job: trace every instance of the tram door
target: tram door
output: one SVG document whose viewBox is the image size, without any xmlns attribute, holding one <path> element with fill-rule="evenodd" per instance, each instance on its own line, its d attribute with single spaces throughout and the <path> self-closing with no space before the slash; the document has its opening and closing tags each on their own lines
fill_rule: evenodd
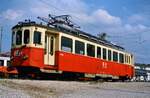
<svg viewBox="0 0 150 98">
<path fill-rule="evenodd" d="M 50 35 L 49 33 L 45 35 L 45 51 L 44 60 L 44 64 L 49 65 L 54 65 L 55 63 L 55 38 L 56 40 L 55 35 L 51 34 Z"/>
</svg>

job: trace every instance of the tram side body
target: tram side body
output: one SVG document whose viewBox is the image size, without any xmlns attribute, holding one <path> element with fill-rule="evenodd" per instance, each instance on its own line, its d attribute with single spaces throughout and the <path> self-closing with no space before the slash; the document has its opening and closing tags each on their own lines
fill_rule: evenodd
<svg viewBox="0 0 150 98">
<path fill-rule="evenodd" d="M 64 72 L 71 73 L 78 73 L 82 74 L 86 77 L 94 77 L 92 78 L 98 77 L 102 78 L 127 79 L 131 79 L 134 75 L 134 65 L 133 56 L 129 53 L 109 47 L 99 44 L 93 42 L 85 38 L 80 37 L 72 35 L 72 34 L 62 32 L 52 28 L 36 24 L 29 24 L 31 23 L 24 25 L 17 25 L 12 28 L 13 33 L 12 36 L 13 39 L 11 53 L 12 61 L 12 65 L 17 68 L 17 69 L 19 73 L 30 74 L 34 73 L 35 74 L 41 72 L 50 73 L 63 74 Z M 118 52 L 117 61 L 113 61 L 113 52 Z M 119 62 L 119 53 L 123 54 L 122 63 Z M 97 53 L 97 47 L 101 47 L 101 52 L 99 56 Z M 104 53 L 103 53 L 102 49 L 106 49 L 106 56 L 105 58 L 103 57 Z M 109 57 L 110 58 L 108 61 L 108 50 L 112 51 Z M 76 41 L 78 41 L 79 47 L 76 47 Z M 87 48 L 89 44 L 89 48 L 87 50 Z M 83 46 L 85 47 L 80 47 Z"/>
</svg>

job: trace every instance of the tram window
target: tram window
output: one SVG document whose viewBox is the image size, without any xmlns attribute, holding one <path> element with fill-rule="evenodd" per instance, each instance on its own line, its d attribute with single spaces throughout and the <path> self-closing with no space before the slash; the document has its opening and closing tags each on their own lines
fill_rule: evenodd
<svg viewBox="0 0 150 98">
<path fill-rule="evenodd" d="M 105 59 L 107 58 L 106 55 L 106 50 L 107 49 L 103 48 L 103 59 L 107 60 Z"/>
<path fill-rule="evenodd" d="M 11 62 L 9 61 L 7 61 L 7 66 L 11 66 Z"/>
<path fill-rule="evenodd" d="M 22 31 L 19 30 L 16 34 L 16 45 L 21 45 L 22 43 Z"/>
<path fill-rule="evenodd" d="M 101 47 L 97 47 L 97 58 L 101 58 Z"/>
<path fill-rule="evenodd" d="M 111 50 L 108 50 L 108 60 L 111 61 L 112 55 L 111 54 Z"/>
<path fill-rule="evenodd" d="M 128 59 L 130 65 L 130 56 L 128 56 L 129 60 Z"/>
<path fill-rule="evenodd" d="M 15 37 L 15 32 L 12 32 L 12 45 L 16 44 L 15 43 L 16 35 Z"/>
<path fill-rule="evenodd" d="M 127 63 L 127 59 L 125 54 L 125 63 Z"/>
<path fill-rule="evenodd" d="M 75 43 L 75 53 L 84 55 L 85 51 L 84 53 L 85 48 L 85 44 L 82 42 L 76 40 Z"/>
<path fill-rule="evenodd" d="M 51 41 L 50 45 L 51 43 L 50 48 L 50 54 L 53 55 L 54 47 L 54 37 L 52 35 L 51 40 Z"/>
<path fill-rule="evenodd" d="M 41 32 L 35 31 L 34 34 L 34 44 L 41 44 Z"/>
<path fill-rule="evenodd" d="M 4 60 L 0 60 L 0 66 L 4 66 Z"/>
<path fill-rule="evenodd" d="M 90 56 L 95 57 L 95 46 L 93 45 L 87 44 L 87 55 Z"/>
<path fill-rule="evenodd" d="M 45 35 L 45 50 L 44 52 L 46 55 L 47 51 L 47 35 Z"/>
<path fill-rule="evenodd" d="M 24 33 L 24 44 L 28 44 L 29 43 L 30 35 L 30 31 L 29 30 L 25 30 Z"/>
<path fill-rule="evenodd" d="M 124 55 L 121 53 L 119 53 L 119 61 L 120 63 L 124 63 Z"/>
<path fill-rule="evenodd" d="M 68 52 L 72 52 L 72 39 L 65 37 L 62 36 L 61 39 L 61 50 Z"/>
<path fill-rule="evenodd" d="M 128 56 L 126 56 L 126 63 L 128 63 Z"/>
<path fill-rule="evenodd" d="M 125 60 L 125 64 L 126 62 L 126 55 L 124 56 Z"/>
<path fill-rule="evenodd" d="M 133 64 L 133 55 L 131 55 L 131 64 Z"/>
<path fill-rule="evenodd" d="M 117 63 L 118 59 L 118 53 L 117 52 L 113 52 L 113 61 L 116 61 Z"/>
</svg>

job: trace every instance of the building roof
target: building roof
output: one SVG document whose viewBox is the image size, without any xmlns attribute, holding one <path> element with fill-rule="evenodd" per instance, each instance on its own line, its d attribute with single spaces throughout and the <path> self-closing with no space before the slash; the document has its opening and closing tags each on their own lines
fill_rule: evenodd
<svg viewBox="0 0 150 98">
<path fill-rule="evenodd" d="M 1 52 L 0 57 L 10 57 L 10 52 L 4 52 L 6 53 L 2 53 Z"/>
</svg>

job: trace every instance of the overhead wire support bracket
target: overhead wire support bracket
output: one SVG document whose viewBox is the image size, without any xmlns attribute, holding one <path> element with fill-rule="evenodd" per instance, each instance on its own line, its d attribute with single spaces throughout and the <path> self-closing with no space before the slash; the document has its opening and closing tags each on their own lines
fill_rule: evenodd
<svg viewBox="0 0 150 98">
<path fill-rule="evenodd" d="M 50 15 L 49 13 L 48 18 L 44 17 L 36 17 L 39 19 L 47 23 L 48 27 L 50 25 L 57 27 L 60 27 L 68 29 L 72 29 L 81 28 L 79 26 L 74 23 L 70 20 L 71 16 L 69 15 L 65 15 L 55 16 L 51 14 Z"/>
</svg>

